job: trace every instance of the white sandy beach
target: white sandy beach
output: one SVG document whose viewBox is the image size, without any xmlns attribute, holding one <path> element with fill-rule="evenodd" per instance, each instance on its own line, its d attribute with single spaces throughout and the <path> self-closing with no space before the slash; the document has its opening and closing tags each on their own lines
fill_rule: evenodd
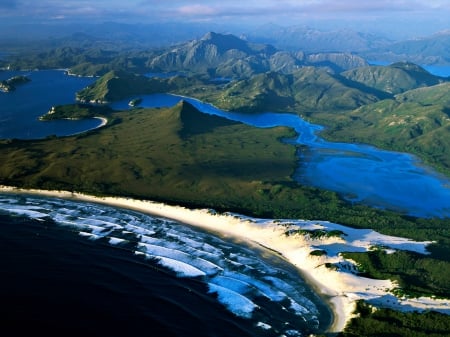
<svg viewBox="0 0 450 337">
<path fill-rule="evenodd" d="M 167 218 L 214 232 L 218 232 L 248 240 L 281 253 L 287 260 L 297 267 L 308 282 L 331 303 L 334 314 L 334 321 L 330 330 L 334 332 L 341 331 L 352 316 L 356 300 L 363 299 L 377 306 L 389 307 L 399 310 L 435 310 L 450 314 L 449 301 L 429 298 L 409 299 L 398 299 L 389 292 L 397 285 L 388 280 L 376 280 L 360 277 L 354 274 L 355 267 L 353 263 L 342 258 L 339 253 L 345 251 L 365 251 L 374 245 L 385 245 L 392 249 L 406 249 L 424 253 L 426 245 L 431 242 L 415 242 L 408 239 L 388 236 L 369 230 L 358 230 L 323 221 L 257 219 L 229 213 L 220 214 L 204 209 L 191 209 L 149 201 L 144 201 L 118 197 L 96 197 L 83 194 L 63 191 L 28 190 L 4 186 L 0 186 L 0 192 L 35 194 L 43 196 L 74 199 L 74 200 L 98 203 L 135 210 L 153 215 Z M 338 237 L 314 240 L 300 234 L 286 235 L 288 229 L 318 229 L 341 230 L 346 234 L 345 239 Z M 328 255 L 318 256 L 310 255 L 311 251 L 318 249 L 325 250 Z M 340 268 L 335 270 L 326 267 L 325 263 L 338 264 Z"/>
<path fill-rule="evenodd" d="M 101 120 L 101 124 L 96 127 L 97 128 L 98 128 L 102 127 L 106 125 L 108 121 L 106 118 L 102 117 L 95 117 L 93 118 Z"/>
</svg>

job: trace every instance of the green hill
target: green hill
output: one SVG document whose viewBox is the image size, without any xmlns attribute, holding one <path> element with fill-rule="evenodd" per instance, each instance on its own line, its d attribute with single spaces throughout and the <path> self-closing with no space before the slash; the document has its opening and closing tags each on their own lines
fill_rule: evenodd
<svg viewBox="0 0 450 337">
<path fill-rule="evenodd" d="M 190 85 L 191 86 L 197 82 L 195 78 L 188 79 L 183 77 L 161 78 L 151 78 L 122 71 L 110 71 L 101 77 L 93 84 L 83 89 L 77 93 L 77 100 L 84 102 L 104 103 L 127 98 L 135 95 L 168 92 Z"/>
<path fill-rule="evenodd" d="M 450 167 L 450 98 L 448 94 L 450 90 L 450 83 L 446 82 L 438 85 L 411 90 L 396 96 L 392 99 L 387 99 L 361 107 L 353 111 L 336 116 L 331 114 L 316 115 L 322 121 L 331 127 L 324 132 L 326 136 L 341 141 L 362 142 L 376 145 L 382 147 L 416 154 L 430 164 L 449 174 Z"/>
<path fill-rule="evenodd" d="M 372 66 L 362 67 L 343 72 L 341 75 L 350 80 L 361 83 L 369 87 L 392 94 L 396 94 L 420 87 L 431 86 L 444 82 L 444 79 L 431 74 L 421 67 L 415 64 L 406 62 L 400 62 L 385 66 Z"/>
<path fill-rule="evenodd" d="M 248 112 L 275 111 L 294 111 L 298 113 L 305 114 L 316 111 L 334 111 L 351 110 L 365 104 L 376 102 L 382 97 L 386 95 L 370 88 L 365 87 L 356 82 L 352 83 L 346 79 L 330 73 L 324 69 L 312 67 L 303 67 L 291 74 L 286 74 L 271 72 L 256 75 L 248 79 L 233 82 L 226 86 L 220 88 L 216 91 L 211 90 L 204 93 L 192 92 L 196 97 L 215 104 L 221 108 L 229 110 Z"/>
<path fill-rule="evenodd" d="M 293 132 L 285 128 L 259 129 L 218 117 L 203 114 L 188 103 L 182 102 L 173 108 L 159 109 L 142 109 L 108 114 L 110 121 L 106 127 L 76 136 L 36 141 L 3 141 L 0 145 L 0 159 L 4 164 L 0 169 L 0 184 L 40 188 L 74 190 L 97 194 L 122 195 L 202 206 L 232 209 L 275 210 L 278 206 L 281 210 L 300 208 L 296 201 L 286 202 L 278 196 L 273 199 L 271 190 L 276 184 L 292 184 L 290 176 L 295 168 L 295 147 L 279 142 L 279 138 L 295 136 Z M 276 193 L 281 193 L 282 185 L 278 185 Z"/>
</svg>

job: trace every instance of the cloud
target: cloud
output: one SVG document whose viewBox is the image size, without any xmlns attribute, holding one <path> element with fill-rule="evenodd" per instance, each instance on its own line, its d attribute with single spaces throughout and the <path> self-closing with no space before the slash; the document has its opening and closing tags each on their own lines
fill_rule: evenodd
<svg viewBox="0 0 450 337">
<path fill-rule="evenodd" d="M 203 21 L 237 23 L 259 23 L 272 22 L 284 24 L 289 24 L 315 20 L 324 22 L 328 20 L 361 20 L 370 19 L 375 20 L 389 18 L 393 21 L 397 18 L 412 16 L 419 17 L 427 17 L 431 22 L 433 17 L 445 18 L 450 16 L 450 0 L 380 0 L 374 1 L 334 0 L 188 0 L 42 0 L 0 0 L 0 18 L 15 17 L 25 20 L 43 21 L 49 18 L 57 18 L 61 21 L 65 20 L 69 21 L 90 20 L 99 22 L 104 21 L 125 21 L 142 22 L 169 21 L 182 22 Z"/>
<path fill-rule="evenodd" d="M 141 4 L 145 7 L 153 10 L 155 15 L 159 11 L 161 18 L 186 19 L 218 19 L 255 18 L 270 20 L 276 18 L 292 18 L 308 16 L 318 18 L 328 18 L 332 16 L 346 17 L 358 14 L 362 17 L 367 16 L 391 16 L 397 13 L 429 13 L 429 11 L 448 11 L 450 2 L 442 0 L 380 0 L 376 1 L 334 0 L 245 0 L 229 0 L 225 1 L 197 0 L 193 1 L 181 0 L 173 0 L 169 2 L 160 0 L 142 0 Z"/>
<path fill-rule="evenodd" d="M 194 5 L 190 5 L 182 6 L 177 9 L 178 13 L 184 15 L 203 15 L 201 16 L 208 15 L 217 15 L 218 11 L 213 7 L 204 5 L 196 4 Z"/>
</svg>

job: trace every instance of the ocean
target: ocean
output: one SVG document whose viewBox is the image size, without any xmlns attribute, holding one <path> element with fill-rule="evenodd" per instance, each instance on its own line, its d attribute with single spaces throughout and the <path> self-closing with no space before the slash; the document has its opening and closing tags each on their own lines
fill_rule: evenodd
<svg viewBox="0 0 450 337">
<path fill-rule="evenodd" d="M 0 196 L 0 252 L 2 256 L 0 270 L 2 284 L 0 288 L 2 329 L 12 335 L 22 335 L 31 325 L 35 335 L 60 335 L 69 332 L 84 335 L 109 336 L 139 335 L 148 336 L 278 336 L 284 334 L 290 336 L 304 336 L 324 329 L 331 323 L 331 313 L 324 303 L 303 280 L 295 268 L 271 251 L 236 239 L 219 237 L 170 220 L 112 207 L 60 199 L 5 194 Z"/>
</svg>

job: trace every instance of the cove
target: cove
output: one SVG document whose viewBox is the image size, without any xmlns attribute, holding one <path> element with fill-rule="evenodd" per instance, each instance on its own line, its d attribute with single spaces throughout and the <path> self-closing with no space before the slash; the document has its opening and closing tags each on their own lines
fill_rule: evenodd
<svg viewBox="0 0 450 337">
<path fill-rule="evenodd" d="M 183 99 L 191 103 L 202 112 L 220 116 L 260 128 L 283 126 L 294 128 L 298 136 L 292 143 L 306 147 L 306 151 L 302 151 L 299 155 L 299 166 L 294 175 L 294 179 L 302 184 L 321 188 L 337 192 L 348 201 L 360 203 L 379 208 L 392 210 L 418 217 L 450 217 L 450 180 L 421 163 L 419 159 L 412 155 L 398 152 L 382 150 L 372 146 L 361 144 L 330 142 L 322 138 L 318 134 L 323 127 L 306 121 L 297 115 L 286 113 L 272 113 L 248 114 L 223 111 L 209 104 L 190 98 L 167 94 L 143 95 L 140 107 L 168 107 L 174 105 Z M 128 108 L 128 99 L 111 104 L 114 109 L 124 110 Z"/>
<path fill-rule="evenodd" d="M 75 103 L 75 93 L 93 82 L 94 78 L 68 76 L 64 71 L 57 70 L 39 71 L 0 71 L 0 80 L 5 80 L 17 75 L 23 75 L 28 77 L 31 81 L 25 84 L 17 86 L 16 90 L 8 93 L 4 93 L 0 92 L 0 138 L 4 138 L 35 139 L 44 138 L 51 135 L 62 136 L 74 134 L 98 127 L 101 123 L 98 119 L 74 120 L 62 120 L 41 122 L 37 119 L 46 113 L 52 106 L 66 104 Z"/>
</svg>

